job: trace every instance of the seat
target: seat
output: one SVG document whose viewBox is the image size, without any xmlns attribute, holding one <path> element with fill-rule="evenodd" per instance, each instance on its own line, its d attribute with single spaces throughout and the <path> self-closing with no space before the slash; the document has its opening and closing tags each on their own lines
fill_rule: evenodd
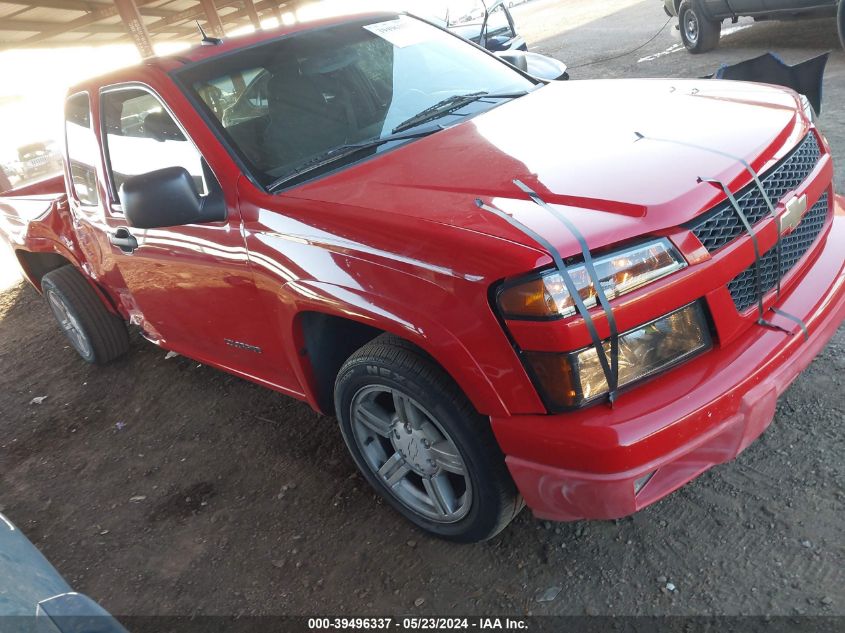
<svg viewBox="0 0 845 633">
<path fill-rule="evenodd" d="M 293 164 L 345 143 L 354 126 L 349 120 L 347 109 L 326 75 L 305 75 L 301 71 L 298 63 L 288 63 L 272 69 L 272 76 L 268 83 L 269 124 L 266 131 L 264 148 L 268 164 L 277 167 Z"/>
<path fill-rule="evenodd" d="M 171 117 L 165 112 L 150 112 L 144 119 L 143 125 L 144 135 L 154 139 L 160 142 L 170 141 L 187 141 L 181 130 Z"/>
</svg>

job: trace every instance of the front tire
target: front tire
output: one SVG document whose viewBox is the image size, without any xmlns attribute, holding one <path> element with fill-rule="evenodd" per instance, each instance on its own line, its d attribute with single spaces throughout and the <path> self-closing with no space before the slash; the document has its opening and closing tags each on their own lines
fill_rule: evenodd
<svg viewBox="0 0 845 633">
<path fill-rule="evenodd" d="M 123 355 L 128 351 L 129 343 L 126 325 L 120 318 L 108 311 L 97 294 L 85 278 L 72 266 L 64 266 L 46 274 L 41 281 L 42 292 L 56 319 L 72 346 L 86 362 L 93 364 L 105 364 Z"/>
<path fill-rule="evenodd" d="M 426 354 L 401 339 L 384 335 L 367 344 L 349 358 L 339 372 L 335 389 L 335 404 L 341 431 L 351 455 L 365 478 L 394 509 L 422 529 L 438 537 L 459 542 L 476 542 L 491 538 L 507 526 L 524 506 L 508 472 L 487 418 L 479 415 L 448 375 Z"/>
<path fill-rule="evenodd" d="M 678 11 L 680 31 L 683 43 L 689 52 L 695 54 L 704 53 L 717 47 L 720 38 L 721 28 L 721 21 L 709 19 L 703 11 L 700 0 L 684 0 L 681 4 Z"/>
</svg>

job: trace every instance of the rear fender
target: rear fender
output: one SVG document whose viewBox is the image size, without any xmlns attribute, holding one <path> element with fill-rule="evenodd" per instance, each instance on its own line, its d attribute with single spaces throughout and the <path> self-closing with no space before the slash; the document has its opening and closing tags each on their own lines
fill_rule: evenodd
<svg viewBox="0 0 845 633">
<path fill-rule="evenodd" d="M 25 278 L 41 293 L 41 278 L 48 272 L 65 264 L 73 265 L 83 274 L 109 311 L 126 319 L 116 307 L 116 303 L 105 288 L 98 283 L 77 241 L 67 200 L 65 194 L 48 198 L 37 196 L 21 196 L 0 198 L 0 235 L 4 236 L 13 250 Z"/>
<path fill-rule="evenodd" d="M 69 249 L 65 248 L 60 243 L 47 240 L 40 240 L 31 242 L 31 246 L 38 246 L 37 250 L 16 249 L 15 254 L 25 278 L 38 292 L 42 292 L 41 281 L 44 275 L 51 271 L 64 265 L 72 265 L 79 271 L 93 289 L 109 312 L 126 320 L 126 315 L 121 314 L 113 300 L 104 287 L 99 284 L 87 273 L 86 268 L 74 255 Z"/>
</svg>

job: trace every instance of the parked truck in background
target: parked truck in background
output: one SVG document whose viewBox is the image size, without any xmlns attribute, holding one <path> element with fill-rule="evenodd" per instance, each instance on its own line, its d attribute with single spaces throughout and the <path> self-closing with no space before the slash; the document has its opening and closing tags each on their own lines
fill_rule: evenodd
<svg viewBox="0 0 845 633">
<path fill-rule="evenodd" d="M 794 20 L 836 16 L 842 46 L 845 48 L 845 11 L 840 0 L 663 0 L 665 13 L 670 16 L 677 16 L 679 21 L 678 25 L 683 43 L 690 53 L 702 53 L 715 49 L 720 39 L 722 22 L 729 19 L 735 22 L 741 17 L 752 17 L 755 21 L 776 20 Z"/>
<path fill-rule="evenodd" d="M 21 179 L 25 181 L 36 181 L 62 172 L 62 158 L 51 143 L 41 142 L 36 142 L 19 147 L 17 151 L 20 168 Z"/>
<path fill-rule="evenodd" d="M 27 279 L 40 291 L 75 350 L 89 363 L 106 363 L 128 352 L 127 322 L 155 344 L 299 399 L 339 421 L 341 435 L 363 476 L 398 512 L 429 533 L 462 542 L 490 538 L 527 504 L 538 517 L 559 521 L 620 518 L 661 499 L 704 471 L 737 455 L 769 426 L 780 395 L 826 344 L 845 316 L 845 200 L 834 193 L 831 151 L 804 98 L 780 87 L 722 81 L 642 80 L 542 82 L 450 32 L 406 15 L 387 13 L 288 26 L 161 58 L 77 85 L 67 95 L 64 175 L 0 197 L 1 234 L 10 243 Z M 228 110 L 246 94 L 258 96 L 234 117 Z"/>
</svg>

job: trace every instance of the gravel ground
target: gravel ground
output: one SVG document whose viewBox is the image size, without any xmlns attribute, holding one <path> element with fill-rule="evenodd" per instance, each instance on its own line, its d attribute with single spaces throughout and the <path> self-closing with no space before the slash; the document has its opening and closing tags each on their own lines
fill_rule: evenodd
<svg viewBox="0 0 845 633">
<path fill-rule="evenodd" d="M 783 397 L 773 426 L 735 462 L 713 469 L 666 499 L 632 517 L 617 521 L 555 524 L 535 521 L 527 510 L 500 536 L 481 545 L 457 546 L 430 539 L 404 522 L 369 491 L 345 452 L 334 419 L 318 417 L 307 406 L 182 358 L 165 359 L 165 353 L 136 337 L 128 357 L 106 368 L 88 368 L 67 345 L 35 291 L 19 284 L 0 294 L 0 509 L 19 525 L 74 586 L 117 614 L 465 614 L 845 614 L 845 558 L 841 524 L 845 486 L 842 425 L 845 329 Z M 594 3 L 540 0 L 516 8 L 517 19 L 534 49 L 557 55 L 573 67 L 632 49 L 653 35 L 665 20 L 658 1 Z M 773 46 L 792 62 L 835 45 L 835 33 L 821 22 L 788 25 L 762 24 L 727 35 L 718 51 L 694 58 L 679 50 L 638 64 L 640 58 L 664 52 L 677 42 L 670 26 L 645 48 L 617 60 L 572 69 L 573 76 L 700 76 L 726 61 L 745 59 Z M 845 144 L 842 103 L 845 55 L 837 51 L 831 61 L 824 125 L 842 163 Z"/>
</svg>

